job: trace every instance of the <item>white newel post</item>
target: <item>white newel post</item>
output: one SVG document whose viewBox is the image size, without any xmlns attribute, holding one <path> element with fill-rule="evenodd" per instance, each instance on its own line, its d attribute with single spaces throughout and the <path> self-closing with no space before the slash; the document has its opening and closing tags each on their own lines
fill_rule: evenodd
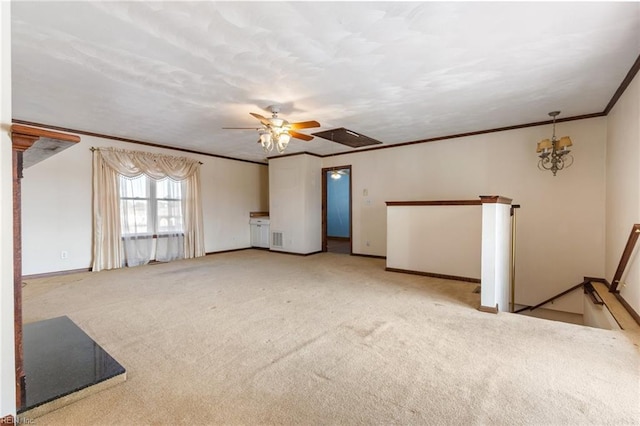
<svg viewBox="0 0 640 426">
<path fill-rule="evenodd" d="M 482 204 L 482 237 L 481 260 L 481 311 L 495 313 L 509 310 L 510 290 L 510 274 L 511 232 L 510 219 L 511 199 L 499 196 L 480 196 Z"/>
</svg>

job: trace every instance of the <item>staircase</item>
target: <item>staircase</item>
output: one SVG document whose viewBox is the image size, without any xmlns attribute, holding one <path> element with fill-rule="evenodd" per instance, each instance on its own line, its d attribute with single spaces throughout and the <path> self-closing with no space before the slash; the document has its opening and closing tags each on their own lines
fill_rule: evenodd
<svg viewBox="0 0 640 426">
<path fill-rule="evenodd" d="M 592 327 L 631 331 L 635 336 L 640 336 L 640 317 L 626 302 L 617 288 L 620 283 L 625 270 L 630 260 L 640 234 L 640 224 L 634 224 L 619 263 L 611 284 L 602 278 L 585 277 L 582 282 L 534 306 L 526 306 L 514 311 L 520 313 L 526 312 L 526 315 L 543 318 L 549 315 L 535 315 L 531 312 L 538 309 L 555 300 L 579 289 L 583 290 L 585 297 L 583 324 Z M 547 318 L 567 322 L 578 323 L 574 320 L 565 321 L 556 314 L 556 318 Z"/>
</svg>

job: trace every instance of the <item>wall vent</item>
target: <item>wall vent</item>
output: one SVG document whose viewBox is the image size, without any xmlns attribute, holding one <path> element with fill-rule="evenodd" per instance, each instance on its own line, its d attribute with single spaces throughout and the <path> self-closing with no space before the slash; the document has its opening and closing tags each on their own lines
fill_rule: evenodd
<svg viewBox="0 0 640 426">
<path fill-rule="evenodd" d="M 283 233 L 278 231 L 274 231 L 273 233 L 272 231 L 272 246 L 274 247 L 278 247 L 282 248 L 283 246 Z"/>
</svg>

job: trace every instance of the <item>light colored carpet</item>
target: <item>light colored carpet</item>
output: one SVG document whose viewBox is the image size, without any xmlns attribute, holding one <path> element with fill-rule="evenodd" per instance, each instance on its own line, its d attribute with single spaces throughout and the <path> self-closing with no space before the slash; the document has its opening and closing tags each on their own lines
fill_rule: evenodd
<svg viewBox="0 0 640 426">
<path fill-rule="evenodd" d="M 24 316 L 26 322 L 67 315 L 127 368 L 127 382 L 36 419 L 38 425 L 101 424 L 479 424 L 503 425 L 536 424 L 638 424 L 640 420 L 640 354 L 637 344 L 625 332 L 604 330 L 504 313 L 496 315 L 476 311 L 480 295 L 473 293 L 476 284 L 384 272 L 384 260 L 327 253 L 304 257 L 249 250 L 185 261 L 96 273 L 86 273 L 28 281 L 24 289 Z"/>
</svg>

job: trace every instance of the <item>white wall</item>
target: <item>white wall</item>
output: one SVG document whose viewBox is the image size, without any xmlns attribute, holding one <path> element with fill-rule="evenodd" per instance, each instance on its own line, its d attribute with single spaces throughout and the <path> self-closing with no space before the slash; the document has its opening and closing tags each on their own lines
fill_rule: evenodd
<svg viewBox="0 0 640 426">
<path fill-rule="evenodd" d="M 11 117 L 11 31 L 10 22 L 11 3 L 2 1 L 0 5 L 0 417 L 16 414 L 14 338 L 13 270 L 13 202 L 12 169 L 12 145 L 10 135 Z"/>
<path fill-rule="evenodd" d="M 306 253 L 314 253 L 322 250 L 322 159 L 314 156 L 305 155 L 306 168 L 305 189 L 307 196 L 305 199 L 304 220 L 306 221 L 306 231 L 305 245 L 304 249 Z"/>
<path fill-rule="evenodd" d="M 387 206 L 387 267 L 415 271 L 425 272 L 480 279 L 481 275 L 482 221 L 482 205 L 461 205 L 459 206 Z"/>
<path fill-rule="evenodd" d="M 321 205 L 322 201 L 321 174 L 322 162 L 319 157 L 305 154 L 286 157 L 269 159 L 270 229 L 270 232 L 283 232 L 283 248 L 270 247 L 273 250 L 304 254 L 314 253 L 320 251 L 322 242 L 321 229 Z"/>
<path fill-rule="evenodd" d="M 323 158 L 323 167 L 352 165 L 353 210 L 353 253 L 386 256 L 386 201 L 465 199 L 475 199 L 480 195 L 503 195 L 523 207 L 517 211 L 517 235 L 516 304 L 534 305 L 582 281 L 584 276 L 602 277 L 604 273 L 604 227 L 605 175 L 604 164 L 606 129 L 606 117 L 560 123 L 556 126 L 558 136 L 569 135 L 573 141 L 574 166 L 555 175 L 537 170 L 536 143 L 541 139 L 551 137 L 551 125 L 533 127 L 399 147 Z M 582 312 L 582 298 L 578 294 L 555 303 L 550 308 L 575 312 Z M 541 111 L 541 118 L 545 118 L 547 112 Z"/>
<path fill-rule="evenodd" d="M 636 76 L 612 110 L 608 116 L 607 134 L 606 189 L 606 279 L 612 281 L 633 224 L 640 223 L 640 77 Z M 640 312 L 640 255 L 637 247 L 618 288 L 620 293 L 636 312 Z"/>
<path fill-rule="evenodd" d="M 268 167 L 248 163 L 201 156 L 199 160 L 203 162 L 202 171 L 203 217 L 205 225 L 205 245 L 207 252 L 212 252 L 239 248 L 250 247 L 249 211 L 268 211 L 269 201 Z"/>
<path fill-rule="evenodd" d="M 205 251 L 210 252 L 250 247 L 249 211 L 267 210 L 268 202 L 268 167 L 260 165 L 116 141 L 81 135 L 81 142 L 25 170 L 22 184 L 23 194 L 23 275 L 89 268 L 91 263 L 92 219 L 91 207 L 92 187 L 92 154 L 89 147 L 109 146 L 127 149 L 162 153 L 199 159 L 203 164 L 201 170 L 201 184 L 205 238 Z M 67 259 L 61 259 L 61 251 L 67 251 Z"/>
</svg>

